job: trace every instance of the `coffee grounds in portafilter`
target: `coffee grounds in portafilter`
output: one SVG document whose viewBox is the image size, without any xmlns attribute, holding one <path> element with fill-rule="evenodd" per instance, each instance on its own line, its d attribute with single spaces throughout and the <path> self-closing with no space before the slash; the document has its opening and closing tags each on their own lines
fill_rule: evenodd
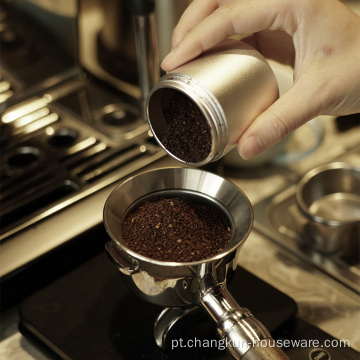
<svg viewBox="0 0 360 360">
<path fill-rule="evenodd" d="M 204 260 L 215 255 L 224 249 L 230 240 L 231 236 L 230 222 L 226 215 L 217 207 L 183 198 L 157 198 L 144 201 L 133 211 L 127 215 L 122 224 L 122 237 L 127 247 L 140 255 L 157 260 L 168 262 L 190 262 Z"/>
<path fill-rule="evenodd" d="M 210 128 L 204 116 L 196 104 L 188 97 L 180 92 L 177 92 L 173 99 L 168 104 L 164 111 L 164 116 L 168 126 L 163 137 L 162 142 L 163 146 L 172 154 L 181 160 L 190 163 L 195 163 L 203 161 L 209 155 L 211 148 L 211 133 Z"/>
</svg>

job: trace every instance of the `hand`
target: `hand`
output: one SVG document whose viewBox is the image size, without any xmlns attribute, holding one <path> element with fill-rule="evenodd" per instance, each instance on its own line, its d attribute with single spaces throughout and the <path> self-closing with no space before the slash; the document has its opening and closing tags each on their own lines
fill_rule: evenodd
<svg viewBox="0 0 360 360">
<path fill-rule="evenodd" d="M 261 114 L 254 121 L 241 136 L 238 142 L 239 153 L 244 159 L 248 159 L 272 146 L 288 134 L 318 115 L 345 115 L 360 112 L 360 17 L 338 0 L 194 0 L 184 13 L 174 31 L 172 41 L 172 50 L 163 61 L 162 68 L 168 72 L 187 62 L 231 36 L 236 34 L 245 36 L 245 41 L 254 47 L 266 57 L 287 64 L 294 66 L 294 82 L 292 88 Z"/>
</svg>

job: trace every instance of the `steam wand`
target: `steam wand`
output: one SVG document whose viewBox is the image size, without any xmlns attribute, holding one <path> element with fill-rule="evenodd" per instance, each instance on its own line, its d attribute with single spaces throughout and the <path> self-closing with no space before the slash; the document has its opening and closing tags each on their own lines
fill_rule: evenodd
<svg viewBox="0 0 360 360">
<path fill-rule="evenodd" d="M 155 10 L 154 0 L 127 0 L 128 11 L 133 15 L 135 28 L 135 45 L 139 78 L 139 83 L 141 91 L 141 99 L 142 113 L 145 119 L 146 113 L 146 98 L 151 89 L 157 82 L 160 76 L 160 71 L 158 53 L 157 49 L 156 26 L 154 16 L 154 8 Z"/>
</svg>

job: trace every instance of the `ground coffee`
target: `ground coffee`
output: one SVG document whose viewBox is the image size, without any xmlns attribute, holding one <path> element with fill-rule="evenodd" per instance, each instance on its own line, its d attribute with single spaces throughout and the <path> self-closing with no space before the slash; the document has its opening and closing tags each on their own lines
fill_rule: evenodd
<svg viewBox="0 0 360 360">
<path fill-rule="evenodd" d="M 189 262 L 203 260 L 212 256 L 223 250 L 231 237 L 230 221 L 224 213 L 217 207 L 213 205 L 199 203 L 188 199 L 180 198 L 158 198 L 144 201 L 133 211 L 127 215 L 122 224 L 122 235 L 126 246 L 135 252 L 144 256 L 161 261 L 182 262 Z"/>
<path fill-rule="evenodd" d="M 188 97 L 180 92 L 177 92 L 173 99 L 168 104 L 164 111 L 164 116 L 168 126 L 163 137 L 162 142 L 163 146 L 172 154 L 181 160 L 186 162 L 193 163 L 201 162 L 209 155 L 211 148 L 211 135 L 210 128 L 204 116 L 196 104 Z"/>
</svg>

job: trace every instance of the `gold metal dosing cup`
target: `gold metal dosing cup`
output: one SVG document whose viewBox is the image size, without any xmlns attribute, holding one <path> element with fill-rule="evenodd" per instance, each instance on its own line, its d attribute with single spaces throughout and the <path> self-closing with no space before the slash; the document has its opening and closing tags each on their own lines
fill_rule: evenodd
<svg viewBox="0 0 360 360">
<path fill-rule="evenodd" d="M 235 147 L 240 137 L 254 119 L 277 99 L 279 95 L 277 80 L 270 66 L 261 54 L 246 44 L 238 41 L 231 41 L 232 48 L 227 44 L 216 48 L 163 76 L 151 90 L 147 98 L 146 113 L 148 123 L 155 138 L 168 154 L 181 163 L 189 164 L 193 166 L 200 166 L 217 160 Z M 187 159 L 179 158 L 163 145 L 164 134 L 169 127 L 163 113 L 179 92 L 186 95 L 198 108 L 206 120 L 211 132 L 211 146 L 208 155 L 196 163 L 191 162 Z"/>
<path fill-rule="evenodd" d="M 178 315 L 178 308 L 202 307 L 216 323 L 219 336 L 225 340 L 229 351 L 236 359 L 288 359 L 282 351 L 276 347 L 268 331 L 252 314 L 249 310 L 239 306 L 227 289 L 227 283 L 237 267 L 239 251 L 251 231 L 253 222 L 253 212 L 251 204 L 243 192 L 231 182 L 217 175 L 203 170 L 191 168 L 165 168 L 142 173 L 129 179 L 113 190 L 106 202 L 104 209 L 104 225 L 111 239 L 107 244 L 106 250 L 120 272 L 127 286 L 142 299 L 168 308 L 166 314 L 162 313 L 160 320 Z M 225 212 L 231 224 L 232 235 L 230 241 L 223 251 L 210 258 L 199 261 L 182 263 L 178 262 L 165 262 L 145 257 L 129 249 L 124 242 L 121 233 L 121 224 L 128 213 L 141 202 L 146 199 L 161 196 L 192 198 L 199 202 L 213 204 Z M 157 344 L 161 346 L 161 340 L 157 339 Z"/>
</svg>

